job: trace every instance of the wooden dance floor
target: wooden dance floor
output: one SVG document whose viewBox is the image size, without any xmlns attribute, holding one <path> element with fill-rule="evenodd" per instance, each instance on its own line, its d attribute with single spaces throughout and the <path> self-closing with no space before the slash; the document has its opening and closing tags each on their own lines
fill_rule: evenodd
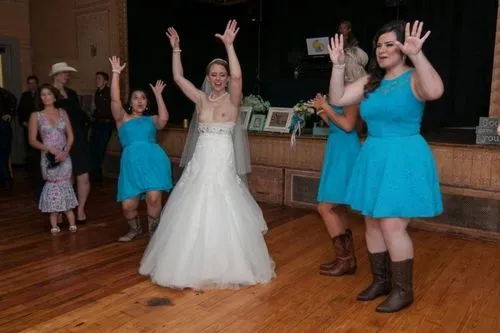
<svg viewBox="0 0 500 333">
<path fill-rule="evenodd" d="M 355 275 L 338 278 L 325 277 L 318 274 L 318 265 L 331 258 L 331 245 L 318 214 L 312 211 L 262 205 L 271 229 L 266 237 L 271 254 L 277 264 L 277 279 L 269 285 L 252 287 L 240 290 L 208 291 L 201 293 L 189 291 L 174 291 L 156 286 L 137 273 L 139 262 L 148 240 L 147 236 L 128 244 L 116 243 L 116 239 L 127 230 L 115 198 L 114 183 L 108 182 L 94 187 L 88 206 L 89 223 L 75 234 L 64 231 L 58 236 L 51 236 L 47 217 L 38 212 L 29 184 L 18 184 L 12 196 L 0 195 L 0 332 L 93 332 L 97 333 L 114 332 L 319 332 L 441 332 L 487 333 L 500 332 L 500 244 L 448 237 L 424 231 L 412 231 L 416 252 L 414 284 L 416 299 L 413 307 L 396 314 L 379 314 L 373 311 L 380 300 L 368 303 L 357 302 L 354 296 L 371 281 L 363 234 L 363 226 L 359 217 L 354 217 L 353 229 L 358 259 L 358 270 Z M 148 306 L 148 300 L 156 297 L 169 297 L 173 306 Z"/>
</svg>

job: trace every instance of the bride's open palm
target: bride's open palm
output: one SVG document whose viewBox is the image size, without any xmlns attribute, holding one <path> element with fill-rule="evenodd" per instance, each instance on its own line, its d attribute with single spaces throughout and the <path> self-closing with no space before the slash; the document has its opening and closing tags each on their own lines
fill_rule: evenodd
<svg viewBox="0 0 500 333">
<path fill-rule="evenodd" d="M 180 40 L 179 36 L 177 32 L 173 27 L 169 27 L 167 30 L 166 34 L 169 39 L 171 45 L 173 49 L 178 49 L 180 44 Z"/>
<path fill-rule="evenodd" d="M 236 20 L 229 20 L 228 25 L 227 23 L 226 29 L 223 35 L 219 34 L 215 34 L 215 37 L 219 38 L 225 45 L 229 45 L 233 44 L 234 41 L 239 30 L 239 26 L 238 28 Z"/>
</svg>

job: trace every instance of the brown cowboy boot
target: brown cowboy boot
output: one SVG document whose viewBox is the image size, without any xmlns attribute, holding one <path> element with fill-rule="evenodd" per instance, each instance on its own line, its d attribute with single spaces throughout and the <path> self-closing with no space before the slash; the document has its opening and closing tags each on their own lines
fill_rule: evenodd
<svg viewBox="0 0 500 333">
<path fill-rule="evenodd" d="M 403 260 L 405 261 L 392 262 L 391 266 L 393 285 L 392 291 L 386 300 L 375 309 L 378 312 L 390 313 L 399 311 L 413 303 L 413 286 L 412 281 L 413 259 Z"/>
<path fill-rule="evenodd" d="M 130 228 L 128 232 L 123 236 L 118 239 L 119 242 L 128 242 L 134 239 L 139 235 L 142 233 L 142 227 L 140 223 L 139 217 L 135 218 L 127 221 L 129 225 Z"/>
<path fill-rule="evenodd" d="M 336 257 L 333 261 L 321 264 L 320 267 L 320 271 L 328 271 L 335 267 L 337 262 L 337 261 Z M 351 241 L 352 244 L 352 232 L 350 229 L 346 229 L 346 235 L 347 233 L 350 237 Z M 334 250 L 334 255 L 336 255 L 335 250 L 335 237 L 333 237 L 332 240 L 332 242 Z"/>
<path fill-rule="evenodd" d="M 390 275 L 389 264 L 390 259 L 387 251 L 379 253 L 369 253 L 369 259 L 371 264 L 371 268 L 373 277 L 373 281 L 370 286 L 365 289 L 357 296 L 357 300 L 364 301 L 369 301 L 374 299 L 380 296 L 389 294 L 391 291 Z"/>
<path fill-rule="evenodd" d="M 149 235 L 152 236 L 156 230 L 159 224 L 159 218 L 155 218 L 148 215 L 148 227 Z"/>
<path fill-rule="evenodd" d="M 354 274 L 356 270 L 357 266 L 354 250 L 352 238 L 352 233 L 346 231 L 346 233 L 336 236 L 333 241 L 337 256 L 335 263 L 330 269 L 324 270 L 320 270 L 320 275 L 335 276 L 340 276 L 348 274 Z"/>
</svg>

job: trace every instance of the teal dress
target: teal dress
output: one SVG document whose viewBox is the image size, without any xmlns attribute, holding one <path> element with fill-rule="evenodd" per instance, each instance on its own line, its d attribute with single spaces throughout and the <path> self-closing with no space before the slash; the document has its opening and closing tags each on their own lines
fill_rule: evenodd
<svg viewBox="0 0 500 333">
<path fill-rule="evenodd" d="M 362 102 L 360 112 L 368 127 L 368 136 L 357 158 L 348 188 L 347 199 L 351 207 L 366 216 L 374 218 L 403 218 L 432 217 L 440 214 L 443 210 L 438 174 L 434 158 L 431 149 L 420 134 L 420 126 L 425 104 L 416 98 L 411 88 L 411 76 L 414 69 L 410 69 L 394 79 L 383 80 L 378 88 L 367 96 Z"/>
<path fill-rule="evenodd" d="M 157 132 L 156 127 L 151 116 L 143 116 L 126 121 L 118 130 L 118 134 L 122 147 L 122 152 L 120 164 L 120 171 L 118 181 L 117 201 L 119 202 L 139 196 L 143 198 L 145 193 L 151 191 L 162 191 L 169 192 L 172 188 L 172 181 L 171 164 L 170 160 L 165 152 L 157 142 L 156 137 Z"/>
<path fill-rule="evenodd" d="M 328 137 L 327 145 L 325 150 L 322 171 L 320 179 L 317 197 L 317 201 L 321 203 L 347 204 L 346 196 L 347 192 L 347 188 L 354 164 L 360 149 L 360 142 L 356 131 L 346 132 L 330 120 L 329 123 L 330 133 Z M 343 115 L 343 109 L 338 107 L 332 106 L 335 112 Z"/>
</svg>

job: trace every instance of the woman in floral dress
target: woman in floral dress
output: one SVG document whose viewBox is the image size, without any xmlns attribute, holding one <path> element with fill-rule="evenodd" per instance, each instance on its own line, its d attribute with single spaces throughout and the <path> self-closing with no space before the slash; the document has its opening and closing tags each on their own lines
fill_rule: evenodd
<svg viewBox="0 0 500 333">
<path fill-rule="evenodd" d="M 41 168 L 43 177 L 46 181 L 39 202 L 39 209 L 45 213 L 50 213 L 51 233 L 56 234 L 61 231 L 57 224 L 58 214 L 64 212 L 70 224 L 69 230 L 76 233 L 75 217 L 72 209 L 78 206 L 78 202 L 71 182 L 72 170 L 72 166 L 71 159 L 68 154 L 73 143 L 73 131 L 66 112 L 61 109 L 56 109 L 54 106 L 58 92 L 51 84 L 44 84 L 40 89 L 38 100 L 38 108 L 42 111 L 32 113 L 29 122 L 29 139 L 30 145 L 37 149 L 42 151 L 41 160 Z M 36 140 L 39 132 L 42 142 Z"/>
</svg>

